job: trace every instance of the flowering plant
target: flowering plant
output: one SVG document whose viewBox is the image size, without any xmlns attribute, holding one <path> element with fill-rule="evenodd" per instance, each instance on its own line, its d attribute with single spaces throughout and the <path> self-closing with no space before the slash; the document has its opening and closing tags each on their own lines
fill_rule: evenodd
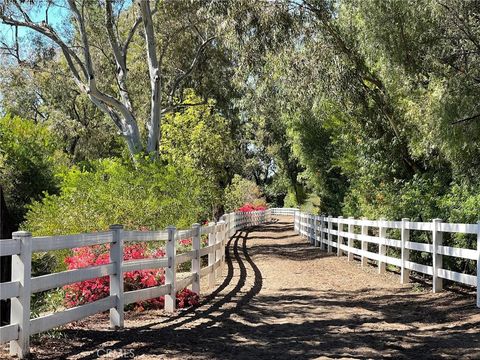
<svg viewBox="0 0 480 360">
<path fill-rule="evenodd" d="M 266 206 L 262 205 L 256 205 L 249 203 L 247 203 L 245 204 L 236 211 L 242 212 L 246 212 L 261 211 L 266 210 Z"/>
<path fill-rule="evenodd" d="M 72 307 L 82 305 L 109 296 L 109 275 L 64 286 L 65 294 L 65 302 L 68 307 Z M 73 255 L 64 259 L 69 270 L 82 268 L 92 266 L 104 265 L 109 263 L 109 245 L 97 245 L 93 246 L 73 249 Z M 165 281 L 164 269 L 148 269 L 124 272 L 124 291 L 131 291 L 151 287 L 163 285 Z M 148 258 L 157 258 L 165 256 L 165 251 L 160 248 L 149 250 L 144 242 L 130 245 L 124 247 L 124 260 L 134 260 Z M 177 302 L 179 307 L 191 306 L 198 303 L 198 295 L 187 289 L 185 289 L 177 293 Z M 134 305 L 137 309 L 152 308 L 163 308 L 164 304 L 164 296 L 147 300 Z"/>
</svg>

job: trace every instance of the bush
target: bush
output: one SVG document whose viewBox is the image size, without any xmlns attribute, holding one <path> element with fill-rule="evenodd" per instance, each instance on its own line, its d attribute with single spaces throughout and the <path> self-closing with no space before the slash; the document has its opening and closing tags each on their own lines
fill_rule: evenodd
<svg viewBox="0 0 480 360">
<path fill-rule="evenodd" d="M 0 118 L 0 183 L 4 189 L 7 206 L 16 225 L 22 221 L 26 211 L 25 206 L 33 200 L 39 200 L 43 196 L 43 192 L 56 193 L 58 189 L 58 182 L 54 175 L 58 165 L 64 163 L 66 158 L 57 145 L 59 141 L 55 136 L 46 126 L 16 117 L 7 116 Z"/>
<path fill-rule="evenodd" d="M 60 195 L 48 195 L 41 201 L 34 202 L 29 208 L 23 227 L 37 235 L 55 235 L 106 230 L 112 224 L 122 224 L 128 229 L 140 229 L 147 227 L 152 230 L 164 228 L 169 225 L 185 228 L 208 215 L 208 194 L 203 191 L 204 179 L 196 171 L 186 168 L 177 168 L 150 162 L 139 162 L 135 168 L 130 164 L 125 164 L 117 160 L 108 159 L 94 162 L 91 168 L 81 170 L 75 167 L 62 175 Z"/>
<path fill-rule="evenodd" d="M 84 281 L 68 285 L 64 287 L 65 295 L 65 302 L 67 307 L 72 307 L 82 305 L 109 296 L 109 276 Z M 69 270 L 82 268 L 92 266 L 104 265 L 109 263 L 109 246 L 101 245 L 79 248 L 73 250 L 73 255 L 66 258 L 67 267 Z M 162 285 L 165 283 L 164 269 L 151 269 L 149 270 L 137 270 L 124 273 L 124 292 Z M 163 257 L 166 254 L 162 248 L 148 249 L 146 243 L 138 243 L 124 247 L 124 260 L 135 260 L 139 259 Z M 185 289 L 177 293 L 177 306 L 180 307 L 192 306 L 198 304 L 198 295 L 187 289 Z M 164 297 L 151 299 L 137 303 L 133 307 L 138 309 L 151 308 L 163 308 L 164 304 Z"/>
<path fill-rule="evenodd" d="M 266 206 L 266 202 L 262 195 L 260 188 L 253 182 L 238 175 L 235 175 L 233 179 L 231 184 L 226 188 L 225 193 L 225 208 L 227 212 L 234 211 L 239 208 L 245 204 L 253 204 Z"/>
</svg>

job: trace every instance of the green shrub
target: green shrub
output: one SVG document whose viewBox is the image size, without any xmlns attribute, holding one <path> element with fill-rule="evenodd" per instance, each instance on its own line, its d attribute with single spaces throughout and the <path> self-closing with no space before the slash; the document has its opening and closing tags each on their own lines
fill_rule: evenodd
<svg viewBox="0 0 480 360">
<path fill-rule="evenodd" d="M 66 158 L 58 146 L 58 140 L 52 132 L 44 125 L 16 117 L 7 116 L 0 118 L 0 183 L 5 191 L 6 202 L 15 224 L 21 223 L 26 211 L 25 206 L 33 200 L 41 199 L 43 192 L 54 193 L 58 190 L 58 183 L 54 175 L 57 167 L 65 162 Z"/>
<path fill-rule="evenodd" d="M 206 181 L 195 171 L 188 168 L 177 168 L 148 161 L 141 161 L 135 166 L 113 159 L 104 159 L 93 163 L 90 169 L 81 169 L 73 167 L 62 175 L 60 195 L 47 195 L 43 200 L 34 202 L 29 208 L 23 227 L 37 235 L 53 235 L 106 230 L 112 224 L 122 224 L 128 229 L 140 229 L 145 227 L 151 229 L 162 229 L 169 225 L 185 228 L 204 218 L 208 212 L 207 207 L 209 194 L 202 191 Z"/>
<path fill-rule="evenodd" d="M 257 206 L 266 205 L 264 198 L 262 197 L 262 193 L 260 189 L 254 182 L 244 178 L 236 174 L 233 179 L 231 184 L 225 189 L 225 210 L 228 212 L 234 211 L 240 207 L 245 204 L 253 204 Z"/>
</svg>

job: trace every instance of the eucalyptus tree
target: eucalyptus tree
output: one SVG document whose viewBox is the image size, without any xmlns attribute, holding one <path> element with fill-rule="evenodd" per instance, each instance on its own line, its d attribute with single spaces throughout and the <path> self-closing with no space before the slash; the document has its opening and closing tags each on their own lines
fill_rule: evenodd
<svg viewBox="0 0 480 360">
<path fill-rule="evenodd" d="M 30 1 L 11 0 L 0 6 L 0 23 L 13 28 L 13 39 L 3 41 L 2 51 L 16 59 L 19 64 L 26 62 L 22 56 L 25 52 L 18 29 L 23 28 L 47 38 L 63 56 L 70 72 L 71 77 L 81 93 L 86 94 L 92 103 L 110 118 L 124 138 L 132 155 L 141 153 L 158 154 L 161 137 L 161 119 L 168 113 L 184 107 L 199 105 L 182 101 L 183 86 L 202 63 L 206 48 L 214 45 L 216 36 L 208 18 L 208 13 L 187 2 L 172 2 L 135 0 L 132 4 L 130 0 L 45 0 L 36 2 Z M 182 62 L 183 68 L 169 68 L 167 55 L 185 33 L 189 34 L 190 43 L 183 45 L 189 48 L 184 54 L 192 55 Z M 148 84 L 141 84 L 143 93 L 148 93 L 148 104 L 136 103 L 131 89 L 139 86 L 138 79 L 129 76 L 129 69 L 139 65 L 131 62 L 131 58 L 141 62 L 140 67 L 147 74 Z M 185 16 L 173 25 L 164 20 L 173 8 Z M 53 11 L 58 15 L 54 22 L 50 15 Z M 144 117 L 140 117 L 145 107 L 149 109 Z M 165 23 L 158 23 L 157 17 Z M 135 47 L 136 56 L 131 53 Z"/>
</svg>

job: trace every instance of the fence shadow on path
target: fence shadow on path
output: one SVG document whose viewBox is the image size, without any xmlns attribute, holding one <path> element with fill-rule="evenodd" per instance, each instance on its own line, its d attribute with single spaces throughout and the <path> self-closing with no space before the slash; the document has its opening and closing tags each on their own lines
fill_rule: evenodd
<svg viewBox="0 0 480 360">
<path fill-rule="evenodd" d="M 451 312 L 459 303 L 453 294 L 452 299 L 438 298 L 434 299 L 403 289 L 390 294 L 372 292 L 367 289 L 324 291 L 308 287 L 287 288 L 275 293 L 262 293 L 265 281 L 259 268 L 254 261 L 255 256 L 272 256 L 272 261 L 284 259 L 299 261 L 312 258 L 327 257 L 325 253 L 301 242 L 285 244 L 262 244 L 268 238 L 265 233 L 271 233 L 272 240 L 285 238 L 281 233 L 294 232 L 291 224 L 280 222 L 256 227 L 237 233 L 229 242 L 226 257 L 226 276 L 217 289 L 203 299 L 198 307 L 179 311 L 176 315 L 141 326 L 114 331 L 80 329 L 64 330 L 65 336 L 83 344 L 73 346 L 63 354 L 62 358 L 71 357 L 85 359 L 97 359 L 97 349 L 106 349 L 118 354 L 131 348 L 136 357 L 148 359 L 156 357 L 230 359 L 290 359 L 294 357 L 302 359 L 311 359 L 319 357 L 378 358 L 389 356 L 397 358 L 437 358 L 441 354 L 453 357 L 472 356 L 480 349 L 480 320 L 474 306 L 459 309 L 472 317 L 471 322 L 451 322 Z M 259 238 L 263 242 L 247 248 L 248 241 Z"/>
</svg>

